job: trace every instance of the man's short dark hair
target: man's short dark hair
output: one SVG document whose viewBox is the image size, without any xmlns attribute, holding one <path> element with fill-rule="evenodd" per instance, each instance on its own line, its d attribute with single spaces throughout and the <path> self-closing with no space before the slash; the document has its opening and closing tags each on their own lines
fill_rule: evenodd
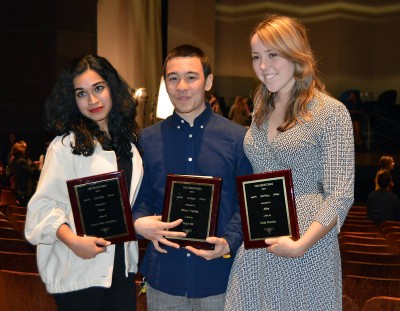
<svg viewBox="0 0 400 311">
<path fill-rule="evenodd" d="M 208 58 L 203 51 L 199 48 L 191 45 L 185 44 L 186 45 L 182 45 L 178 46 L 171 51 L 169 53 L 164 61 L 163 74 L 164 80 L 166 77 L 166 68 L 167 62 L 173 58 L 180 57 L 196 57 L 200 59 L 203 69 L 204 76 L 206 79 L 210 73 L 211 75 L 211 66 Z"/>
</svg>

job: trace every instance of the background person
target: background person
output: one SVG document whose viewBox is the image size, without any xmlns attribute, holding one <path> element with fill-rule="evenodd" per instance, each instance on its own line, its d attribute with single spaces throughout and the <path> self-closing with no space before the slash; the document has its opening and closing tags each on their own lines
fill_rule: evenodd
<svg viewBox="0 0 400 311">
<path fill-rule="evenodd" d="M 31 160 L 28 158 L 26 153 L 27 145 L 25 142 L 21 141 L 14 144 L 12 148 L 11 157 L 12 186 L 15 191 L 17 199 L 18 205 L 26 207 L 30 199 L 34 193 L 36 188 L 36 182 L 38 173 L 38 169 L 33 165 Z"/>
<path fill-rule="evenodd" d="M 246 126 L 249 119 L 250 111 L 247 103 L 248 99 L 241 96 L 236 96 L 234 103 L 230 108 L 229 116 L 228 116 L 230 120 L 243 126 Z"/>
<path fill-rule="evenodd" d="M 400 221 L 400 201 L 398 195 L 392 192 L 391 192 L 390 188 L 392 183 L 392 176 L 388 170 L 381 170 L 377 177 L 378 189 L 370 193 L 367 198 L 367 215 L 369 219 L 373 221 L 378 225 L 385 221 Z"/>
<path fill-rule="evenodd" d="M 375 177 L 374 181 L 375 183 L 375 190 L 381 189 L 380 188 L 378 182 L 378 175 L 382 172 L 386 170 L 391 174 L 391 172 L 394 168 L 395 166 L 395 162 L 393 157 L 392 156 L 388 156 L 384 155 L 386 156 L 381 156 L 378 163 L 379 163 L 380 168 L 376 174 Z M 394 186 L 393 178 L 392 177 L 390 183 L 389 187 L 389 191 L 393 191 L 392 190 Z"/>
</svg>

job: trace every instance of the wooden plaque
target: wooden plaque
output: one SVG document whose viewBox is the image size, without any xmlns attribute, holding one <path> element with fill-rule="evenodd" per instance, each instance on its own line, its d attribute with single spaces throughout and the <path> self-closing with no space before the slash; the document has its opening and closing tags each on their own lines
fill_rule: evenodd
<svg viewBox="0 0 400 311">
<path fill-rule="evenodd" d="M 167 238 L 183 246 L 192 246 L 199 249 L 214 249 L 214 244 L 206 243 L 206 238 L 210 236 L 215 236 L 216 232 L 221 189 L 222 179 L 218 177 L 213 177 L 186 175 L 179 175 L 169 174 L 167 177 L 162 220 L 168 222 L 174 221 L 178 219 L 183 219 L 183 223 L 170 230 L 177 231 L 184 231 L 188 235 L 184 238 Z"/>
<path fill-rule="evenodd" d="M 136 236 L 133 225 L 131 210 L 124 171 L 117 171 L 108 173 L 68 180 L 67 185 L 75 223 L 77 234 L 81 236 L 94 236 L 106 239 L 114 244 L 132 240 L 136 240 Z"/>
<path fill-rule="evenodd" d="M 299 238 L 299 233 L 292 178 L 290 170 L 277 171 L 236 177 L 243 231 L 244 237 L 244 245 L 246 249 L 267 247 L 264 241 L 267 238 L 286 236 L 292 237 L 295 240 Z"/>
</svg>

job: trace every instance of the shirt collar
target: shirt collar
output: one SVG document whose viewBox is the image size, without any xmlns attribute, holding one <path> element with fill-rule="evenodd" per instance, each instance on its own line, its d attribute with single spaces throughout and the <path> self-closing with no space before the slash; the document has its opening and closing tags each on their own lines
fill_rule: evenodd
<svg viewBox="0 0 400 311">
<path fill-rule="evenodd" d="M 195 119 L 193 123 L 194 125 L 192 126 L 197 127 L 204 128 L 209 121 L 212 117 L 214 113 L 209 103 L 207 101 L 206 103 L 206 109 L 197 117 Z M 174 109 L 174 111 L 172 117 L 174 123 L 179 129 L 185 123 L 188 127 L 189 125 L 187 121 L 186 121 L 177 114 Z"/>
</svg>

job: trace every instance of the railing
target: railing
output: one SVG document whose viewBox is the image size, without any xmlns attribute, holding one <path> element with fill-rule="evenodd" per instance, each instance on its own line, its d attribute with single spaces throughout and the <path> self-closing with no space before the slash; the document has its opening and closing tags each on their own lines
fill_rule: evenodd
<svg viewBox="0 0 400 311">
<path fill-rule="evenodd" d="M 366 146 L 368 151 L 376 147 L 381 146 L 396 147 L 400 147 L 400 126 L 399 117 L 396 113 L 390 118 L 386 116 L 380 114 L 372 111 L 366 113 L 367 123 L 367 137 Z"/>
</svg>

